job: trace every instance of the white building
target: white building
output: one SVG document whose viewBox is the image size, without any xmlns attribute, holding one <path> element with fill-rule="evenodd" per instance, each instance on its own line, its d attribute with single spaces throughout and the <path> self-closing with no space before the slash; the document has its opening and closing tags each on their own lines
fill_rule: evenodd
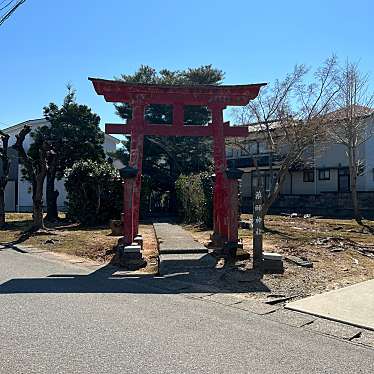
<svg viewBox="0 0 374 374">
<path fill-rule="evenodd" d="M 49 125 L 49 122 L 44 119 L 29 120 L 1 130 L 5 133 L 10 135 L 9 142 L 9 153 L 11 161 L 9 180 L 5 192 L 5 207 L 7 212 L 18 211 L 32 211 L 32 192 L 31 185 L 28 181 L 23 180 L 21 171 L 22 167 L 18 160 L 17 152 L 10 147 L 16 142 L 16 136 L 25 125 L 31 126 L 32 130 L 44 126 Z M 57 201 L 58 209 L 60 210 L 64 210 L 66 197 L 66 191 L 64 185 L 64 180 L 56 180 L 55 187 L 59 193 Z M 115 151 L 119 140 L 109 135 L 105 134 L 105 138 L 103 146 L 104 150 L 106 153 Z M 28 134 L 24 142 L 24 147 L 26 151 L 28 150 L 32 141 L 30 134 Z M 44 195 L 44 202 L 45 200 L 45 193 Z"/>
</svg>

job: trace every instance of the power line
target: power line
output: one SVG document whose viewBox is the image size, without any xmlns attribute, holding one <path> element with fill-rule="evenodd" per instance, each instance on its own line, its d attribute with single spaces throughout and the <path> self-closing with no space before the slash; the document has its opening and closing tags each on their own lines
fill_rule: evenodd
<svg viewBox="0 0 374 374">
<path fill-rule="evenodd" d="M 0 7 L 0 11 L 1 11 L 8 7 L 14 0 L 11 0 L 11 1 L 6 4 L 6 5 L 1 8 Z"/>
<path fill-rule="evenodd" d="M 6 9 L 10 7 L 4 14 L 0 16 L 0 26 L 14 13 L 19 6 L 23 4 L 26 0 L 18 0 L 13 6 L 12 3 L 14 3 L 14 0 L 11 0 L 11 1 L 6 4 L 8 5 L 6 5 L 0 9 L 0 11 Z M 5 2 L 3 1 L 1 4 L 2 4 Z"/>
<path fill-rule="evenodd" d="M 0 2 L 0 6 L 7 1 L 8 0 L 3 0 Z"/>
</svg>

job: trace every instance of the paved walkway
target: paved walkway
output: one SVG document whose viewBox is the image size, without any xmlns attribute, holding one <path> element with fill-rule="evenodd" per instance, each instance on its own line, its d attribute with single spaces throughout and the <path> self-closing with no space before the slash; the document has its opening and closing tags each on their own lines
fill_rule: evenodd
<svg viewBox="0 0 374 374">
<path fill-rule="evenodd" d="M 313 296 L 287 304 L 286 308 L 318 316 L 364 328 L 374 330 L 374 280 L 370 280 L 340 289 Z"/>
<path fill-rule="evenodd" d="M 175 274 L 188 271 L 190 275 L 201 279 L 208 276 L 208 270 L 215 268 L 215 261 L 214 257 L 208 254 L 208 249 L 203 245 L 196 241 L 188 231 L 184 230 L 181 226 L 168 223 L 154 223 L 154 228 L 160 254 L 160 264 L 159 271 L 161 275 L 171 274 Z"/>
<path fill-rule="evenodd" d="M 191 234 L 178 225 L 167 223 L 154 223 L 154 227 L 156 238 L 158 242 L 160 254 L 176 254 L 199 253 L 208 253 L 208 249 L 206 247 L 195 240 L 194 239 Z"/>
</svg>

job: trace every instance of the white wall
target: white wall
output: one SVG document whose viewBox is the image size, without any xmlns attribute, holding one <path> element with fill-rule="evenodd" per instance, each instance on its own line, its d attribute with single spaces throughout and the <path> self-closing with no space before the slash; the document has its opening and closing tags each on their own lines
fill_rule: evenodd
<svg viewBox="0 0 374 374">
<path fill-rule="evenodd" d="M 340 167 L 338 166 L 344 167 L 348 167 L 348 162 L 345 145 L 337 144 L 329 143 L 331 144 L 327 144 L 316 146 L 316 167 L 319 168 Z"/>
<path fill-rule="evenodd" d="M 32 189 L 31 184 L 27 181 L 25 180 L 21 180 L 21 176 L 19 179 L 18 190 L 18 206 L 20 211 L 28 211 L 32 210 Z M 21 166 L 19 166 L 19 171 L 21 174 Z"/>
<path fill-rule="evenodd" d="M 18 203 L 20 211 L 31 210 L 32 206 L 32 190 L 31 183 L 24 180 L 19 182 L 19 188 Z M 64 186 L 64 180 L 57 180 L 55 183 L 55 188 L 59 193 L 57 201 L 58 209 L 63 210 L 65 205 L 66 195 L 67 195 L 66 190 Z M 46 180 L 44 183 L 44 193 L 43 197 L 44 205 L 46 205 Z"/>
<path fill-rule="evenodd" d="M 369 124 L 369 130 L 373 135 L 369 139 L 363 146 L 364 152 L 364 158 L 366 162 L 365 169 L 365 174 L 361 177 L 357 178 L 359 179 L 358 184 L 359 182 L 358 188 L 361 190 L 374 191 L 374 171 L 373 173 L 374 167 L 374 120 L 373 118 Z"/>
<path fill-rule="evenodd" d="M 290 194 L 291 192 L 291 178 L 289 173 L 288 173 L 285 178 L 282 187 L 281 185 L 281 189 L 280 193 L 283 194 Z"/>
<path fill-rule="evenodd" d="M 292 172 L 292 194 L 314 194 L 315 192 L 315 183 L 313 182 L 304 182 L 303 179 L 304 175 L 303 171 L 296 171 Z M 318 180 L 318 176 L 317 174 L 317 178 Z"/>
<path fill-rule="evenodd" d="M 32 208 L 32 199 L 31 184 L 28 182 L 22 179 L 21 165 L 19 165 L 18 194 L 18 206 L 21 211 L 30 211 Z M 55 182 L 55 187 L 59 192 L 57 203 L 59 209 L 64 209 L 67 193 L 64 184 L 64 180 L 60 180 Z M 118 141 L 113 137 L 105 134 L 104 142 L 103 146 L 105 153 L 115 151 Z M 14 144 L 16 140 L 15 136 L 26 122 L 8 130 L 7 132 L 10 136 L 9 144 L 10 146 Z M 44 119 L 28 121 L 27 124 L 31 125 L 33 129 L 43 126 L 48 125 L 48 121 Z M 24 147 L 26 151 L 29 149 L 32 139 L 30 135 L 27 135 L 24 142 Z M 10 196 L 15 194 L 15 185 L 9 184 L 8 182 L 9 188 L 8 194 Z M 45 192 L 46 182 L 44 185 L 44 202 L 46 205 L 46 196 Z M 15 210 L 16 206 L 11 209 L 8 210 Z"/>
<path fill-rule="evenodd" d="M 338 191 L 338 170 L 336 169 L 330 169 L 330 180 L 319 180 L 318 170 L 317 173 L 317 193 L 324 192 Z"/>
</svg>

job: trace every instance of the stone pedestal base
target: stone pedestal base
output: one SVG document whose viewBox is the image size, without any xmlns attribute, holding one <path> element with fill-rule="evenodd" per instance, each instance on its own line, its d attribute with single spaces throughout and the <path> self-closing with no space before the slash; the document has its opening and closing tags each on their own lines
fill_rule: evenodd
<svg viewBox="0 0 374 374">
<path fill-rule="evenodd" d="M 238 242 L 226 242 L 223 247 L 223 254 L 229 257 L 230 258 L 236 258 L 237 251 L 238 247 Z"/>
<path fill-rule="evenodd" d="M 235 259 L 237 255 L 238 249 L 240 254 L 241 253 L 243 249 L 243 244 L 241 240 L 240 240 L 236 242 L 230 242 L 224 241 L 220 235 L 216 234 L 212 234 L 210 238 L 210 242 L 208 244 L 208 248 L 213 248 L 215 253 L 229 258 Z"/>
<path fill-rule="evenodd" d="M 216 234 L 218 233 L 214 233 L 210 235 L 210 240 L 208 244 L 208 248 L 223 248 L 225 242 L 221 236 L 222 235 Z"/>
<path fill-rule="evenodd" d="M 135 243 L 127 246 L 118 246 L 118 252 L 120 263 L 120 265 L 130 270 L 137 270 L 141 268 L 146 266 L 146 261 L 143 259 L 141 251 L 141 246 Z"/>
</svg>

